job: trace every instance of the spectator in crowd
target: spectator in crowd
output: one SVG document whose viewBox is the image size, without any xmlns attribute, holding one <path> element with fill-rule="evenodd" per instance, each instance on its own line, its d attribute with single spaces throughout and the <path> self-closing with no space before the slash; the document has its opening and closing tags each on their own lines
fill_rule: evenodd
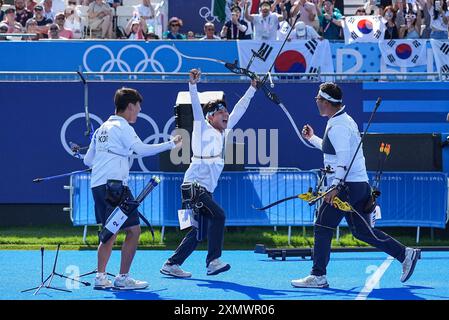
<svg viewBox="0 0 449 320">
<path fill-rule="evenodd" d="M 16 21 L 16 11 L 14 7 L 10 7 L 5 10 L 5 15 L 3 23 L 7 25 L 8 27 L 8 32 L 6 33 L 21 33 L 23 32 L 23 28 L 21 24 L 20 23 Z"/>
<path fill-rule="evenodd" d="M 426 39 L 430 38 L 430 35 L 432 30 L 430 24 L 431 26 L 431 16 L 427 8 L 427 1 L 425 0 L 416 0 L 418 9 L 417 15 L 421 15 L 422 21 L 422 26 L 424 27 L 421 34 L 421 38 Z"/>
<path fill-rule="evenodd" d="M 26 28 L 26 33 L 33 34 L 35 34 L 35 36 L 26 38 L 27 40 L 31 40 L 35 41 L 40 39 L 44 37 L 41 35 L 43 34 L 39 33 L 37 21 L 33 18 L 30 18 L 26 23 L 25 30 Z"/>
<path fill-rule="evenodd" d="M 315 4 L 306 0 L 300 0 L 295 2 L 295 6 L 292 10 L 292 17 L 295 17 L 299 10 L 300 15 L 299 20 L 304 22 L 305 24 L 309 26 L 316 27 L 315 21 L 317 14 L 317 8 Z"/>
<path fill-rule="evenodd" d="M 365 7 L 359 7 L 356 9 L 355 16 L 363 16 L 367 15 Z"/>
<path fill-rule="evenodd" d="M 289 36 L 289 41 L 294 40 L 303 40 L 318 39 L 322 39 L 313 27 L 305 24 L 303 21 L 298 21 Z M 290 25 L 285 21 L 283 21 L 279 30 L 278 31 L 278 39 L 276 40 L 284 41 L 286 37 L 290 30 Z"/>
<path fill-rule="evenodd" d="M 112 10 L 108 4 L 102 0 L 95 0 L 94 2 L 90 3 L 87 11 L 89 19 L 89 26 L 91 30 L 101 29 L 101 38 L 108 39 L 112 38 Z"/>
<path fill-rule="evenodd" d="M 32 0 L 26 0 L 26 8 L 32 13 L 34 11 L 34 7 L 38 4 L 36 1 Z"/>
<path fill-rule="evenodd" d="M 384 13 L 383 17 L 386 22 L 385 25 L 385 34 L 384 39 L 399 39 L 399 30 L 396 24 L 396 11 L 392 6 L 388 6 L 384 8 Z"/>
<path fill-rule="evenodd" d="M 68 2 L 68 6 L 64 11 L 65 18 L 64 29 L 67 29 L 72 31 L 74 40 L 75 39 L 81 39 L 82 37 L 82 25 L 80 16 L 78 10 L 76 6 L 76 1 L 74 0 L 69 0 Z"/>
<path fill-rule="evenodd" d="M 5 14 L 3 10 L 1 10 L 2 7 L 4 3 L 3 0 L 0 0 L 0 21 L 1 23 L 4 19 L 4 16 Z"/>
<path fill-rule="evenodd" d="M 32 18 L 33 14 L 33 13 L 26 8 L 25 4 L 25 0 L 15 0 L 14 3 L 16 11 L 16 21 L 20 23 L 23 27 L 25 27 L 26 21 L 31 18 Z"/>
<path fill-rule="evenodd" d="M 192 31 L 188 31 L 187 34 L 187 38 L 188 40 L 192 40 L 196 39 L 195 37 L 195 33 Z"/>
<path fill-rule="evenodd" d="M 145 39 L 145 35 L 148 31 L 146 21 L 143 19 L 139 19 L 138 15 L 136 12 L 135 15 L 132 20 L 131 18 L 129 21 L 126 26 L 125 31 L 127 38 L 131 40 L 143 40 Z"/>
<path fill-rule="evenodd" d="M 138 14 L 141 20 L 142 18 L 147 26 L 148 32 L 154 32 L 155 30 L 155 19 L 156 13 L 154 8 L 152 4 L 151 5 L 151 0 L 142 0 L 142 4 L 138 5 L 136 8 Z"/>
<path fill-rule="evenodd" d="M 249 14 L 248 5 L 248 0 L 244 0 L 245 10 L 245 19 L 253 23 L 254 27 L 254 40 L 272 41 L 277 39 L 277 31 L 279 22 L 283 20 L 283 16 L 273 12 L 271 12 L 271 5 L 269 1 L 261 1 L 259 7 L 259 14 Z"/>
<path fill-rule="evenodd" d="M 342 31 L 342 16 L 338 9 L 334 8 L 334 4 L 333 0 L 324 0 L 323 9 L 318 11 L 320 26 L 320 32 L 325 39 L 332 40 L 337 40 L 343 38 Z"/>
<path fill-rule="evenodd" d="M 43 7 L 40 5 L 36 5 L 34 9 L 34 15 L 33 19 L 36 20 L 37 24 L 38 25 L 37 30 L 41 37 L 46 38 L 48 38 L 48 31 L 49 25 L 54 22 L 50 19 L 45 18 L 43 14 Z"/>
<path fill-rule="evenodd" d="M 407 11 L 407 5 L 406 1 L 408 0 L 399 0 L 394 3 L 393 8 L 395 9 L 396 13 L 395 23 L 399 31 L 401 25 L 405 25 L 406 23 L 405 19 L 405 15 Z"/>
<path fill-rule="evenodd" d="M 45 18 L 49 19 L 53 21 L 55 20 L 55 13 L 52 7 L 53 7 L 53 0 L 44 0 L 42 3 L 44 10 L 43 14 Z"/>
<path fill-rule="evenodd" d="M 246 19 L 244 14 L 245 10 L 248 10 L 248 12 L 251 12 L 252 8 L 252 0 L 247 0 L 247 9 L 245 9 L 245 3 L 244 5 L 245 0 L 235 0 L 234 2 L 241 10 L 241 15 L 243 20 L 247 23 L 247 27 L 248 27 L 245 33 L 245 39 L 252 39 L 253 37 L 253 27 L 252 23 L 248 20 Z"/>
<path fill-rule="evenodd" d="M 447 4 L 446 0 L 427 0 L 427 8 L 429 13 L 431 17 L 431 21 L 430 25 L 432 30 L 429 38 L 438 39 L 448 39 L 448 21 L 449 13 Z"/>
<path fill-rule="evenodd" d="M 210 22 L 206 22 L 204 26 L 204 34 L 206 35 L 199 39 L 202 40 L 221 40 L 221 38 L 215 35 L 215 26 L 214 24 Z"/>
<path fill-rule="evenodd" d="M 59 27 L 56 23 L 52 23 L 49 27 L 48 36 L 49 39 L 53 39 L 62 40 L 67 39 L 60 35 L 60 31 Z"/>
<path fill-rule="evenodd" d="M 241 10 L 239 6 L 234 6 L 232 9 L 231 20 L 227 21 L 224 25 L 221 31 L 221 37 L 229 40 L 244 39 L 246 38 L 246 31 L 248 27 L 247 23 L 241 18 Z"/>
<path fill-rule="evenodd" d="M 179 31 L 183 24 L 181 19 L 180 19 L 176 17 L 171 17 L 173 18 L 170 18 L 168 23 L 169 27 L 169 30 L 164 32 L 163 34 L 163 38 L 165 39 L 178 40 L 182 40 L 186 39 L 186 36 L 180 33 L 179 32 Z"/>
<path fill-rule="evenodd" d="M 302 40 L 306 40 L 317 39 L 321 40 L 323 39 L 312 26 L 308 25 L 301 21 L 299 21 L 295 26 L 294 34 L 293 39 Z"/>
<path fill-rule="evenodd" d="M 65 22 L 66 18 L 64 13 L 62 12 L 61 12 L 57 14 L 56 13 L 55 22 L 59 28 L 59 33 L 60 37 L 67 39 L 73 39 L 74 37 L 72 30 L 65 28 Z"/>
<path fill-rule="evenodd" d="M 401 26 L 399 32 L 399 37 L 402 39 L 418 39 L 420 38 L 421 30 L 421 17 L 419 13 L 418 16 L 415 12 L 411 11 L 410 11 L 405 15 L 406 24 Z"/>
</svg>

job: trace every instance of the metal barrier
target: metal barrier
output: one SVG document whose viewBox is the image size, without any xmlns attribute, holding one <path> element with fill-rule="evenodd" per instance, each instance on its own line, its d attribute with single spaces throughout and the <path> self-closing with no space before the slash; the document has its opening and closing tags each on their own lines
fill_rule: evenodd
<svg viewBox="0 0 449 320">
<path fill-rule="evenodd" d="M 313 224 L 314 208 L 301 201 L 290 201 L 265 211 L 257 211 L 253 207 L 259 207 L 282 198 L 308 191 L 309 187 L 315 187 L 319 175 L 314 171 L 291 171 L 267 172 L 262 171 L 258 172 L 224 172 L 221 176 L 218 186 L 214 193 L 215 197 L 227 214 L 226 226 L 301 226 Z M 138 173 L 133 172 L 130 176 L 129 186 L 134 195 L 139 193 L 151 176 L 156 175 L 161 178 L 161 183 L 147 198 L 140 206 L 141 213 L 153 224 L 157 226 L 178 226 L 177 210 L 181 208 L 180 188 L 183 178 L 183 173 L 168 173 L 164 172 Z M 74 226 L 97 225 L 94 212 L 94 203 L 90 188 L 90 174 L 82 173 L 71 176 L 71 219 Z"/>
<path fill-rule="evenodd" d="M 214 196 L 226 212 L 227 217 L 226 226 L 288 226 L 290 235 L 292 226 L 313 226 L 315 207 L 310 207 L 306 202 L 298 200 L 288 201 L 264 211 L 258 211 L 254 209 L 288 196 L 307 192 L 308 188 L 316 186 L 319 174 L 315 171 L 280 170 L 270 171 L 223 172 Z M 448 205 L 448 174 L 437 172 L 385 172 L 381 182 L 382 196 L 378 199 L 382 210 L 382 219 L 376 222 L 377 227 L 417 227 L 417 243 L 420 236 L 420 227 L 444 228 L 449 216 Z M 177 211 L 181 206 L 179 188 L 183 179 L 183 173 L 168 173 L 164 172 L 140 173 L 133 172 L 130 176 L 129 186 L 135 195 L 142 189 L 147 181 L 155 174 L 161 178 L 162 182 L 140 206 L 141 213 L 155 226 L 178 226 Z M 82 173 L 71 176 L 71 208 L 68 208 L 74 226 L 84 226 L 97 225 L 94 212 L 94 204 L 90 188 L 90 174 Z M 340 226 L 348 226 L 344 220 Z M 374 173 L 369 173 L 371 179 Z"/>
</svg>

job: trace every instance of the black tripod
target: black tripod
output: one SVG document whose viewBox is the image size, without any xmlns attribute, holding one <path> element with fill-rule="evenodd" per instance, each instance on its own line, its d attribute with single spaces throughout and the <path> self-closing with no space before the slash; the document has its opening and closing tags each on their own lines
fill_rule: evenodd
<svg viewBox="0 0 449 320">
<path fill-rule="evenodd" d="M 71 292 L 70 290 L 59 288 L 53 287 L 52 288 L 51 283 L 55 275 L 64 278 L 84 284 L 86 286 L 90 286 L 90 283 L 77 280 L 66 276 L 56 272 L 56 266 L 59 253 L 60 245 L 61 244 L 58 244 L 54 263 L 52 271 L 50 275 L 44 280 L 43 277 L 43 265 L 44 251 L 44 247 L 41 247 L 41 283 L 39 286 L 24 290 L 20 291 L 22 292 L 26 292 L 28 291 L 37 290 L 32 294 L 35 295 L 43 288 L 51 289 L 66 292 Z M 46 284 L 47 282 L 48 280 L 48 284 Z"/>
</svg>

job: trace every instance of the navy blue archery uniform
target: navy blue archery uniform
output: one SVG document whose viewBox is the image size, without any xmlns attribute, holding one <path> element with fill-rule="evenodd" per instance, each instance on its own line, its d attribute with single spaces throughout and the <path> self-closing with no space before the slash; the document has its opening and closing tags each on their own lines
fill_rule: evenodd
<svg viewBox="0 0 449 320">
<path fill-rule="evenodd" d="M 332 173 L 327 178 L 328 186 L 339 186 L 339 191 L 337 195 L 342 201 L 346 201 L 353 207 L 355 212 L 348 212 L 342 211 L 324 200 L 319 208 L 314 227 L 314 240 L 313 265 L 310 277 L 292 281 L 292 285 L 296 287 L 329 287 L 326 278 L 326 268 L 330 260 L 331 242 L 334 232 L 344 216 L 354 237 L 371 245 L 383 251 L 403 263 L 403 274 L 401 281 L 407 280 L 410 276 L 416 262 L 419 257 L 419 250 L 406 247 L 387 234 L 371 226 L 371 212 L 363 212 L 371 196 L 371 189 L 368 180 L 362 146 L 354 157 L 355 153 L 361 140 L 360 134 L 356 123 L 345 111 L 345 106 L 337 107 L 337 111 L 328 121 L 323 139 L 313 135 L 308 141 L 324 153 L 324 167 L 330 166 Z M 335 99 L 320 90 L 318 99 L 326 99 L 334 103 L 340 103 L 342 100 Z M 355 161 L 347 174 L 353 156 Z"/>
</svg>

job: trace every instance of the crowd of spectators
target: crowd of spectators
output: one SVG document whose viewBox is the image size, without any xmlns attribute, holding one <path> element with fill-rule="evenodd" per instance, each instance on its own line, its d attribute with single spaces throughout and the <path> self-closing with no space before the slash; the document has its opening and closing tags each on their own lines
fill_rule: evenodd
<svg viewBox="0 0 449 320">
<path fill-rule="evenodd" d="M 155 34 L 157 10 L 150 0 L 142 0 L 141 4 L 135 7 L 133 15 L 124 28 L 117 27 L 116 8 L 121 5 L 121 0 L 59 0 L 58 5 L 53 4 L 58 0 L 44 0 L 40 3 L 33 0 L 14 0 L 14 5 L 0 11 L 0 33 L 23 34 L 23 39 L 33 40 L 46 39 L 63 39 L 98 38 L 103 39 L 126 38 L 136 40 L 166 39 L 183 40 L 224 40 L 229 39 L 284 40 L 289 33 L 289 40 L 304 39 L 320 39 L 343 40 L 343 20 L 347 18 L 343 13 L 343 1 L 329 0 L 258 0 L 258 10 L 252 9 L 252 0 L 227 0 L 227 17 L 221 30 L 216 30 L 216 24 L 206 21 L 202 34 L 197 34 L 185 28 L 181 18 L 173 17 L 169 19 L 166 31 Z M 365 4 L 356 10 L 355 15 L 379 15 L 385 26 L 385 39 L 414 39 L 423 38 L 448 39 L 448 25 L 449 13 L 447 0 L 366 0 Z M 87 8 L 86 21 L 82 21 L 80 9 L 81 5 Z M 0 8 L 4 1 L 0 0 Z"/>
</svg>

